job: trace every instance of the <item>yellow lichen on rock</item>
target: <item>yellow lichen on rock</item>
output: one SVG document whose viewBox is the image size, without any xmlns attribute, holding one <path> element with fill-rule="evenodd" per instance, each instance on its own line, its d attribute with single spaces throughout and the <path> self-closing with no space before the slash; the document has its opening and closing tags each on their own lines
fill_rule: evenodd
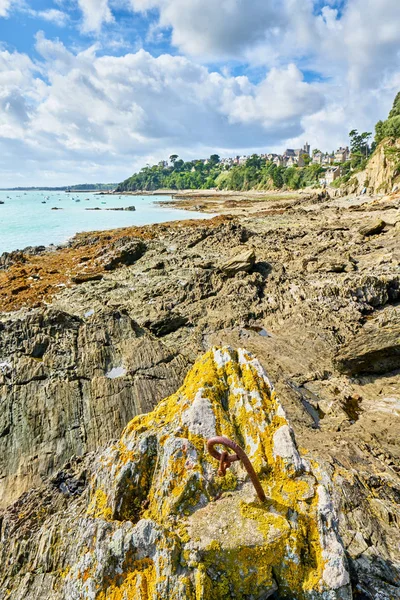
<svg viewBox="0 0 400 600">
<path fill-rule="evenodd" d="M 98 600 L 126 600 L 132 597 L 149 600 L 165 597 L 180 600 L 221 600 L 251 596 L 255 598 L 278 591 L 281 598 L 294 597 L 298 600 L 336 599 L 346 600 L 350 597 L 344 552 L 336 533 L 333 519 L 326 516 L 329 509 L 329 496 L 320 481 L 320 470 L 299 455 L 293 432 L 271 384 L 257 360 L 245 350 L 212 349 L 198 360 L 187 376 L 180 390 L 159 404 L 152 413 L 136 417 L 127 426 L 119 442 L 104 454 L 93 483 L 88 514 L 92 518 L 124 523 L 131 520 L 133 546 L 140 560 L 151 559 L 151 564 L 134 562 L 127 567 L 120 567 L 119 579 L 113 582 L 105 579 Z M 234 462 L 225 479 L 217 476 L 218 462 L 207 453 L 207 439 L 217 435 L 227 436 L 242 446 L 252 462 L 267 496 L 267 503 L 260 503 L 242 465 Z M 92 567 L 91 573 L 96 579 L 96 569 Z"/>
<path fill-rule="evenodd" d="M 102 591 L 96 596 L 96 600 L 153 600 L 155 591 L 155 584 L 156 576 L 154 563 L 148 559 L 144 559 L 135 562 L 132 566 L 132 571 L 115 578 L 117 582 L 106 582 L 106 589 Z M 121 580 L 120 584 L 117 580 Z"/>
<path fill-rule="evenodd" d="M 111 519 L 112 515 L 111 509 L 108 505 L 106 493 L 102 489 L 97 489 L 94 494 L 89 505 L 87 512 L 88 516 L 90 516 L 97 519 L 102 518 L 107 520 Z"/>
</svg>

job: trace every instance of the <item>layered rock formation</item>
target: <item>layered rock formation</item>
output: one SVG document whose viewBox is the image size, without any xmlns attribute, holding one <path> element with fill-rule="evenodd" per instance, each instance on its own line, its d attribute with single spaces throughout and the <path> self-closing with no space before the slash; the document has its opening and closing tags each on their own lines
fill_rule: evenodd
<svg viewBox="0 0 400 600">
<path fill-rule="evenodd" d="M 394 141 L 386 139 L 379 145 L 370 159 L 365 170 L 356 174 L 345 188 L 345 193 L 361 193 L 365 187 L 370 195 L 379 194 L 386 194 L 391 192 L 396 185 L 399 189 L 399 168 L 400 144 L 398 140 Z"/>
<path fill-rule="evenodd" d="M 119 442 L 86 464 L 71 490 L 71 475 L 65 482 L 61 474 L 41 493 L 47 500 L 40 515 L 33 494 L 26 494 L 4 517 L 2 527 L 2 564 L 11 567 L 1 585 L 3 597 L 54 599 L 94 598 L 99 599 L 133 598 L 140 600 L 175 598 L 180 600 L 284 597 L 303 599 L 347 599 L 352 597 L 344 549 L 338 536 L 336 518 L 329 492 L 332 483 L 316 462 L 301 457 L 284 412 L 260 364 L 244 350 L 234 351 L 225 348 L 212 350 L 196 363 L 179 391 L 159 404 L 156 410 L 129 423 Z M 207 439 L 217 434 L 228 436 L 242 444 L 260 477 L 267 495 L 267 502 L 260 503 L 240 466 L 233 466 L 225 482 L 216 475 L 216 463 L 206 452 Z"/>
<path fill-rule="evenodd" d="M 30 487 L 41 485 L 45 479 L 74 455 L 80 456 L 117 437 L 132 416 L 151 410 L 165 395 L 173 392 L 181 383 L 187 363 L 179 353 L 169 349 L 138 326 L 126 312 L 103 310 L 100 315 L 89 314 L 86 318 L 51 309 L 33 312 L 22 319 L 4 319 L 1 328 L 2 343 L 1 348 L 0 387 L 1 409 L 0 420 L 0 503 L 5 506 Z"/>
<path fill-rule="evenodd" d="M 114 510 L 110 494 L 114 484 L 100 465 L 98 448 L 120 438 L 123 429 L 135 415 L 152 410 L 159 400 L 177 391 L 197 357 L 213 346 L 247 347 L 258 359 L 271 377 L 305 459 L 316 460 L 324 473 L 338 520 L 339 533 L 346 551 L 354 597 L 376 600 L 399 599 L 400 495 L 400 365 L 398 335 L 400 319 L 400 219 L 397 195 L 380 199 L 356 198 L 275 200 L 253 217 L 137 228 L 78 236 L 66 249 L 32 251 L 7 257 L 1 272 L 0 361 L 0 499 L 8 525 L 2 545 L 17 543 L 0 568 L 4 580 L 18 573 L 12 598 L 39 598 L 39 579 L 49 598 L 54 593 L 52 574 L 61 565 L 75 565 L 73 535 L 88 523 L 83 516 L 105 477 L 107 508 Z M 206 509 L 202 525 L 219 532 L 222 516 Z M 134 528 L 136 517 L 120 514 L 124 528 Z M 98 539 L 115 529 L 105 519 Z M 240 478 L 238 492 L 247 494 L 246 482 Z M 91 483 L 92 495 L 87 497 L 91 476 L 96 476 L 99 484 Z M 198 454 L 199 463 L 204 470 L 208 460 Z M 40 525 L 48 514 L 47 535 Z M 140 521 L 149 506 L 138 507 Z M 60 543 L 65 536 L 71 549 Z M 93 531 L 89 526 L 88 548 Z M 265 485 L 267 472 L 260 473 Z"/>
</svg>

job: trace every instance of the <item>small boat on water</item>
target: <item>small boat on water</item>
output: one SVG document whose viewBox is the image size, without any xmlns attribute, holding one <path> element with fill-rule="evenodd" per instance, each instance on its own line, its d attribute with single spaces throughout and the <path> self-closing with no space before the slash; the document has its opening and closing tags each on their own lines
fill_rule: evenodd
<svg viewBox="0 0 400 600">
<path fill-rule="evenodd" d="M 80 199 L 76 199 L 75 202 L 80 202 Z"/>
<path fill-rule="evenodd" d="M 0 204 L 5 204 L 5 202 L 0 200 Z"/>
<path fill-rule="evenodd" d="M 46 201 L 43 201 L 40 203 L 45 204 L 46 204 Z"/>
</svg>

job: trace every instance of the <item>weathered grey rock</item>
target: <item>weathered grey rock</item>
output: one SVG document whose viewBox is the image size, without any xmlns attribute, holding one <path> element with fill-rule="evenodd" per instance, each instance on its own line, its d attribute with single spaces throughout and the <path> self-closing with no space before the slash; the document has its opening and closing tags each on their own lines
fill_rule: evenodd
<svg viewBox="0 0 400 600">
<path fill-rule="evenodd" d="M 346 262 L 335 260 L 330 261 L 324 261 L 317 264 L 317 269 L 322 272 L 342 273 L 349 269 L 350 265 L 348 262 Z"/>
<path fill-rule="evenodd" d="M 239 253 L 226 260 L 219 265 L 219 269 L 225 274 L 231 276 L 241 272 L 250 272 L 254 265 L 256 260 L 254 249 L 246 249 Z"/>
<path fill-rule="evenodd" d="M 155 335 L 158 337 L 163 337 L 176 331 L 188 323 L 188 318 L 177 312 L 167 311 L 163 311 L 154 316 L 154 319 L 146 319 L 140 322 Z"/>
<path fill-rule="evenodd" d="M 102 279 L 103 279 L 104 275 L 100 272 L 83 272 L 75 275 L 71 278 L 72 282 L 78 284 L 86 283 L 92 281 L 98 281 Z"/>
<path fill-rule="evenodd" d="M 128 421 L 137 414 L 151 410 L 161 398 L 180 385 L 187 362 L 178 354 L 168 349 L 138 326 L 128 315 L 117 311 L 102 312 L 85 320 L 58 311 L 50 310 L 43 313 L 37 312 L 22 320 L 3 322 L 0 334 L 2 341 L 0 361 L 5 366 L 0 372 L 0 498 L 3 506 L 31 487 L 39 485 L 73 455 L 81 455 L 95 449 L 119 435 Z"/>
<path fill-rule="evenodd" d="M 357 334 L 354 338 L 346 347 L 342 349 L 336 359 L 337 366 L 340 371 L 351 375 L 363 373 L 386 373 L 400 368 L 400 325 L 385 327 L 379 327 L 367 326 Z"/>
<path fill-rule="evenodd" d="M 2 438 L 1 455 L 9 503 L 24 491 L 57 475 L 65 459 L 72 464 L 51 488 L 50 500 L 43 488 L 29 491 L 30 506 L 40 511 L 38 519 L 23 520 L 12 539 L 12 556 L 24 556 L 27 546 L 41 549 L 22 574 L 16 598 L 40 597 L 39 585 L 57 595 L 55 580 L 58 564 L 68 559 L 65 550 L 46 551 L 51 534 L 51 548 L 59 548 L 60 540 L 70 540 L 71 553 L 82 550 L 68 536 L 87 527 L 87 548 L 114 527 L 113 523 L 94 527 L 84 516 L 76 528 L 76 517 L 86 501 L 87 487 L 80 496 L 71 494 L 82 489 L 81 466 L 76 470 L 71 457 L 115 438 L 134 413 L 150 410 L 158 398 L 168 395 L 181 384 L 190 364 L 212 344 L 249 347 L 271 374 L 302 451 L 316 458 L 328 475 L 329 488 L 344 545 L 350 547 L 356 531 L 368 546 L 350 556 L 353 589 L 370 600 L 396 598 L 399 592 L 400 502 L 400 378 L 398 372 L 348 375 L 339 372 L 334 358 L 365 333 L 369 323 L 372 331 L 394 331 L 397 320 L 390 317 L 400 299 L 400 277 L 395 257 L 400 245 L 399 229 L 388 226 L 398 220 L 397 209 L 385 209 L 384 218 L 388 225 L 384 235 L 361 240 L 357 232 L 370 218 L 367 200 L 361 210 L 349 211 L 350 198 L 339 199 L 304 209 L 302 201 L 286 202 L 284 210 L 276 202 L 274 214 L 244 219 L 245 227 L 238 222 L 164 226 L 148 230 L 147 252 L 130 266 L 107 272 L 102 280 L 61 289 L 51 306 L 64 316 L 57 325 L 32 325 L 32 313 L 48 320 L 46 308 L 0 316 L 0 346 L 8 351 L 0 356 Z M 250 241 L 257 255 L 257 265 L 230 278 L 214 267 L 235 254 Z M 202 403 L 186 416 L 179 437 L 188 429 L 211 432 L 208 409 Z M 160 341 L 146 326 L 172 313 L 183 317 Z M 222 518 L 209 505 L 197 511 L 213 536 Z M 347 262 L 349 255 L 358 269 L 335 272 L 315 269 L 320 262 Z M 101 234 L 95 233 L 72 240 L 68 250 L 96 245 Z M 47 502 L 56 512 L 36 535 L 38 522 L 43 523 Z M 121 496 L 120 517 L 133 507 L 128 494 Z M 303 472 L 304 503 L 313 488 Z M 14 516 L 30 513 L 17 504 L 10 510 Z M 94 260 L 101 259 L 114 244 L 110 233 L 110 243 Z M 57 526 L 64 518 L 71 518 L 59 536 Z M 151 435 L 146 443 L 151 460 L 154 439 Z M 114 312 L 125 316 L 118 320 L 110 317 Z M 175 557 L 181 557 L 181 547 L 177 544 Z M 368 335 L 362 343 L 368 353 Z M 143 534 L 134 533 L 143 545 Z M 24 282 L 34 290 L 35 281 Z M 143 514 L 132 513 L 133 522 Z M 163 268 L 151 268 L 161 260 Z M 150 527 L 155 537 L 159 526 Z M 75 554 L 70 564 L 82 559 Z M 84 264 L 94 271 L 93 261 Z"/>
<path fill-rule="evenodd" d="M 136 211 L 136 210 L 135 206 L 132 206 L 128 207 L 115 207 L 107 208 L 104 210 L 113 211 Z"/>
<path fill-rule="evenodd" d="M 142 257 L 146 250 L 146 244 L 141 240 L 133 240 L 121 245 L 116 244 L 111 252 L 106 253 L 98 262 L 103 266 L 106 271 L 111 271 L 122 266 L 128 266 L 134 264 L 138 259 Z"/>
<path fill-rule="evenodd" d="M 387 224 L 381 219 L 377 219 L 360 228 L 359 231 L 360 234 L 365 237 L 381 233 Z"/>
<path fill-rule="evenodd" d="M 73 461 L 40 492 L 40 507 L 37 493 L 28 493 L 6 511 L 2 519 L 0 557 L 0 593 L 8 593 L 15 598 L 39 598 L 43 600 L 134 598 L 138 600 L 157 600 L 161 598 L 217 600 L 246 597 L 262 600 L 276 593 L 281 597 L 294 597 L 300 600 L 350 600 L 352 596 L 345 552 L 337 531 L 337 521 L 329 489 L 333 485 L 319 464 L 301 458 L 292 432 L 289 446 L 285 443 L 285 462 L 273 454 L 274 439 L 281 428 L 290 429 L 284 412 L 260 364 L 245 350 L 213 349 L 197 362 L 180 390 L 162 402 L 154 412 L 131 421 L 117 443 L 83 461 Z M 217 462 L 205 451 L 210 428 L 203 429 L 199 420 L 203 414 L 212 430 L 212 420 L 220 432 L 241 442 L 251 459 L 269 498 L 267 503 L 261 504 L 240 465 L 233 465 L 224 486 L 228 492 L 221 497 L 221 478 L 217 476 Z M 301 473 L 296 473 L 292 467 L 299 460 L 302 464 Z"/>
</svg>

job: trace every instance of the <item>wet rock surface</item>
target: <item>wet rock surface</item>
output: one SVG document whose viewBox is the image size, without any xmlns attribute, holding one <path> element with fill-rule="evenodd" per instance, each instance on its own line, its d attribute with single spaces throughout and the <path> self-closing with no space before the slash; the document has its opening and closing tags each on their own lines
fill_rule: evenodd
<svg viewBox="0 0 400 600">
<path fill-rule="evenodd" d="M 391 198 L 372 200 L 355 198 L 287 200 L 273 203 L 268 214 L 195 223 L 139 228 L 112 233 L 95 233 L 77 237 L 68 249 L 28 257 L 1 272 L 3 312 L 0 321 L 0 394 L 2 410 L 0 416 L 0 499 L 14 526 L 20 502 L 54 506 L 71 513 L 56 535 L 77 527 L 74 511 L 84 510 L 91 475 L 83 475 L 90 453 L 120 437 L 123 428 L 134 416 L 152 410 L 159 401 L 178 389 L 197 357 L 212 346 L 245 347 L 256 356 L 272 380 L 303 455 L 315 459 L 327 475 L 341 538 L 347 554 L 353 597 L 383 600 L 400 597 L 400 510 L 400 359 L 398 347 L 400 315 L 400 215 Z M 56 598 L 52 561 L 38 565 L 28 561 L 13 598 L 39 598 L 39 580 L 45 598 Z M 112 271 L 101 267 L 102 280 L 73 283 L 72 276 L 95 272 L 107 255 L 111 258 L 129 243 L 144 243 L 132 264 L 118 263 Z M 93 544 L 115 526 L 108 523 L 89 527 L 87 543 Z M 380 234 L 362 235 L 359 230 L 377 218 L 386 222 Z M 32 519 L 25 526 L 26 545 L 37 539 Z M 213 536 L 219 516 L 204 514 Z M 225 272 L 220 267 L 235 260 L 243 267 Z M 133 515 L 123 520 L 122 528 L 136 528 Z M 84 465 L 71 473 L 74 457 L 81 457 Z M 47 489 L 42 501 L 36 488 Z M 58 511 L 51 524 L 63 521 Z M 8 566 L 0 576 L 9 577 Z"/>
</svg>

